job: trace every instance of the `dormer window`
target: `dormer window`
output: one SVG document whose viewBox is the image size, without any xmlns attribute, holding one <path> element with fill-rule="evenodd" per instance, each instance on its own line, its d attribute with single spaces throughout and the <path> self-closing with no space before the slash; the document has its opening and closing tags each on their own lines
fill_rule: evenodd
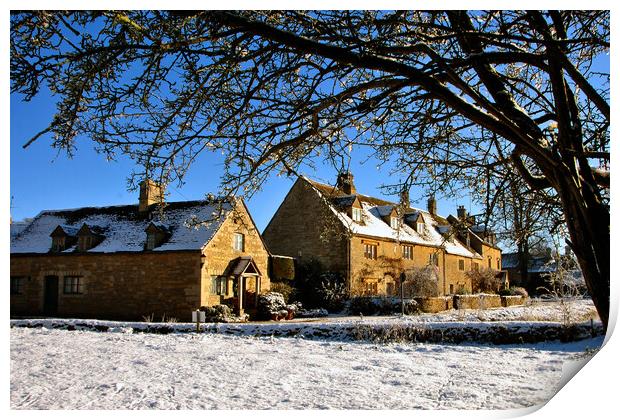
<svg viewBox="0 0 620 420">
<path fill-rule="evenodd" d="M 156 246 L 157 240 L 156 242 L 156 237 L 155 233 L 147 233 L 147 237 L 146 248 L 148 250 L 153 250 Z"/>
<path fill-rule="evenodd" d="M 62 225 L 58 225 L 50 235 L 52 241 L 51 252 L 61 252 L 66 250 L 75 244 L 78 230 L 74 227 Z"/>
<path fill-rule="evenodd" d="M 358 223 L 362 221 L 362 210 L 361 208 L 353 207 L 352 210 L 352 217 L 353 221 L 358 222 Z"/>
<path fill-rule="evenodd" d="M 421 234 L 422 233 L 424 232 L 424 223 L 422 221 L 418 221 L 416 225 L 416 231 Z"/>
<path fill-rule="evenodd" d="M 96 246 L 103 241 L 104 237 L 102 233 L 103 233 L 103 229 L 97 226 L 88 226 L 87 224 L 83 224 L 79 231 L 77 233 L 78 242 L 77 247 L 77 252 L 84 252 Z"/>
<path fill-rule="evenodd" d="M 398 229 L 399 225 L 398 217 L 396 217 L 392 216 L 391 218 L 390 216 L 390 226 L 394 229 Z"/>
<path fill-rule="evenodd" d="M 145 230 L 147 236 L 145 245 L 145 249 L 150 251 L 160 246 L 169 238 L 170 234 L 170 229 L 162 225 L 151 222 Z"/>
<path fill-rule="evenodd" d="M 56 252 L 60 252 L 65 250 L 66 248 L 66 237 L 62 236 L 64 237 L 56 237 L 52 238 L 52 251 Z"/>
<path fill-rule="evenodd" d="M 83 251 L 90 249 L 92 246 L 92 237 L 90 236 L 82 236 L 78 237 L 78 250 Z"/>
</svg>

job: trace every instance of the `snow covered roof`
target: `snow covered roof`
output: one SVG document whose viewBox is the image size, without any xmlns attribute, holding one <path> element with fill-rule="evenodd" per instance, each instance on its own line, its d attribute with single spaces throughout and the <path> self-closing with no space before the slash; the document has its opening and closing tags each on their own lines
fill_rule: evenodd
<svg viewBox="0 0 620 420">
<path fill-rule="evenodd" d="M 17 221 L 15 222 L 11 221 L 10 226 L 10 236 L 11 240 L 13 238 L 23 231 L 29 224 L 32 220 L 33 219 L 29 218 L 22 221 Z"/>
<path fill-rule="evenodd" d="M 557 269 L 557 261 L 550 256 L 546 255 L 535 255 L 529 257 L 528 264 L 528 272 L 533 273 L 544 273 L 555 272 Z M 518 253 L 506 253 L 502 255 L 502 267 L 505 269 L 520 269 L 519 264 Z"/>
<path fill-rule="evenodd" d="M 418 222 L 424 222 L 424 229 L 420 233 L 405 223 L 401 223 L 397 229 L 392 228 L 389 224 L 384 221 L 383 217 L 390 214 L 397 204 L 373 197 L 356 194 L 362 206 L 362 223 L 354 222 L 344 211 L 331 205 L 334 197 L 339 197 L 347 195 L 337 188 L 302 177 L 307 182 L 321 195 L 329 199 L 331 209 L 348 229 L 354 234 L 365 235 L 378 238 L 414 244 L 425 245 L 444 248 L 446 253 L 475 258 L 482 258 L 477 252 L 461 242 L 455 237 L 446 238 L 437 230 L 449 225 L 447 220 L 437 215 L 432 215 L 425 210 L 414 208 L 405 208 L 405 214 L 418 215 Z"/>
<path fill-rule="evenodd" d="M 221 213 L 218 204 L 209 204 L 204 201 L 167 202 L 162 210 L 157 208 L 151 209 L 150 217 L 140 217 L 137 205 L 131 205 L 100 207 L 89 207 L 67 210 L 49 210 L 43 211 L 33 219 L 31 223 L 17 235 L 11 238 L 11 253 L 49 253 L 51 246 L 50 234 L 60 225 L 65 232 L 69 230 L 76 232 L 85 224 L 101 232 L 104 238 L 100 243 L 86 252 L 99 253 L 128 252 L 140 252 L 144 250 L 146 239 L 145 229 L 152 223 L 158 226 L 165 226 L 171 234 L 167 241 L 152 251 L 200 250 L 211 240 L 234 206 L 230 203 L 223 204 Z M 69 253 L 75 250 L 75 246 L 62 252 Z M 192 222 L 203 222 L 198 224 Z"/>
</svg>

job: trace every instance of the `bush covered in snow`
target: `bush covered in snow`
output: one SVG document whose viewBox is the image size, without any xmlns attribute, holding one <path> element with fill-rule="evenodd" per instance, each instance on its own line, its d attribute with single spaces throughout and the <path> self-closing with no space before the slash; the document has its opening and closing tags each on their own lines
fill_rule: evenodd
<svg viewBox="0 0 620 420">
<path fill-rule="evenodd" d="M 236 321 L 236 319 L 232 312 L 232 310 L 228 305 L 218 305 L 202 307 L 201 306 L 200 310 L 205 312 L 205 322 L 232 322 Z"/>
<path fill-rule="evenodd" d="M 257 316 L 259 320 L 268 320 L 281 318 L 283 315 L 285 318 L 288 313 L 286 304 L 283 295 L 277 292 L 268 292 L 270 293 L 261 294 L 258 299 Z"/>
</svg>

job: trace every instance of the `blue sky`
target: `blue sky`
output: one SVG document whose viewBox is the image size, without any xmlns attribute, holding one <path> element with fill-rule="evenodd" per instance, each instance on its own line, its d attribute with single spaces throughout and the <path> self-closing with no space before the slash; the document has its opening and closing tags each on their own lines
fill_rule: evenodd
<svg viewBox="0 0 620 420">
<path fill-rule="evenodd" d="M 118 161 L 107 162 L 103 155 L 96 154 L 87 138 L 81 138 L 77 143 L 77 151 L 72 159 L 51 147 L 51 135 L 43 136 L 25 150 L 21 146 L 31 137 L 46 127 L 55 111 L 54 100 L 44 93 L 30 102 L 22 102 L 20 95 L 11 95 L 10 108 L 10 173 L 11 215 L 14 221 L 34 216 L 44 209 L 57 209 L 137 203 L 138 192 L 127 190 L 127 179 L 133 166 L 131 161 L 124 158 Z M 216 192 L 223 170 L 220 156 L 216 153 L 206 152 L 189 170 L 183 186 L 173 184 L 169 189 L 168 201 L 200 199 L 210 192 Z M 293 184 L 294 179 L 274 176 L 247 202 L 258 228 L 262 231 Z M 362 149 L 353 152 L 351 169 L 355 177 L 355 184 L 360 193 L 397 200 L 397 197 L 386 197 L 380 190 L 381 185 L 397 181 L 390 178 L 386 169 L 377 168 L 377 162 L 373 160 L 366 161 L 366 154 Z M 317 163 L 316 170 L 305 168 L 304 175 L 327 183 L 335 181 L 336 171 L 332 167 Z M 457 203 L 470 207 L 469 198 L 462 198 L 457 200 L 438 200 L 438 209 L 441 215 L 455 214 Z M 426 200 L 421 191 L 412 190 L 410 194 L 413 206 L 426 207 Z"/>
</svg>

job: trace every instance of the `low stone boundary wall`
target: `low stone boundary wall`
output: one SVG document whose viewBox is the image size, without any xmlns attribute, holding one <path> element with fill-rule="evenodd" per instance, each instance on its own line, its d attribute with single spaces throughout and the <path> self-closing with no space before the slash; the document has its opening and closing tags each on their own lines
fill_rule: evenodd
<svg viewBox="0 0 620 420">
<path fill-rule="evenodd" d="M 436 313 L 452 309 L 453 307 L 453 299 L 450 297 L 443 296 L 441 297 L 417 297 L 413 299 L 418 303 L 420 312 L 431 313 Z"/>
<path fill-rule="evenodd" d="M 498 307 L 502 307 L 502 301 L 500 295 L 481 294 L 476 295 L 454 295 L 453 299 L 454 303 L 453 304 L 454 309 L 486 309 Z"/>
<path fill-rule="evenodd" d="M 526 298 L 522 296 L 501 296 L 501 306 L 504 307 L 523 305 L 525 302 Z"/>
</svg>

